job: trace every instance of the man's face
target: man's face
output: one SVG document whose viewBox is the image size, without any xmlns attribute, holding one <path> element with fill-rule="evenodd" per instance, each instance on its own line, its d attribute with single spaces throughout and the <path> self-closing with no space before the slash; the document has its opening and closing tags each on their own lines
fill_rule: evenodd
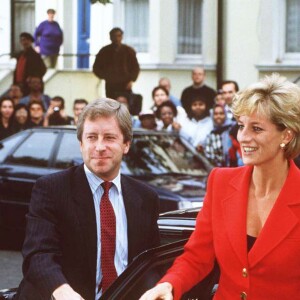
<svg viewBox="0 0 300 300">
<path fill-rule="evenodd" d="M 201 85 L 204 81 L 205 77 L 205 73 L 204 69 L 200 68 L 195 68 L 192 73 L 192 79 L 194 84 L 197 85 Z"/>
<path fill-rule="evenodd" d="M 43 117 L 43 108 L 38 104 L 32 104 L 30 107 L 30 115 L 32 119 L 39 119 Z"/>
<path fill-rule="evenodd" d="M 24 50 L 25 50 L 31 47 L 32 46 L 32 42 L 31 40 L 24 37 L 21 37 L 20 39 L 20 43 Z"/>
<path fill-rule="evenodd" d="M 170 92 L 171 84 L 170 86 L 170 81 L 166 79 L 161 79 L 159 82 L 159 86 L 161 86 L 165 88 L 166 90 Z"/>
<path fill-rule="evenodd" d="M 223 93 L 222 94 L 224 98 L 227 105 L 231 105 L 233 98 L 234 94 L 236 93 L 235 86 L 233 83 L 223 84 L 222 89 Z"/>
<path fill-rule="evenodd" d="M 194 118 L 197 119 L 202 119 L 206 111 L 206 106 L 205 102 L 204 102 L 200 100 L 195 100 L 197 101 L 193 101 L 191 105 L 191 110 Z"/>
<path fill-rule="evenodd" d="M 78 103 L 74 105 L 73 112 L 75 117 L 78 118 L 81 113 L 86 105 L 85 103 Z"/>
<path fill-rule="evenodd" d="M 112 44 L 117 45 L 115 46 L 119 46 L 120 45 L 122 41 L 123 35 L 120 31 L 116 31 L 112 33 L 110 37 Z"/>
<path fill-rule="evenodd" d="M 88 119 L 84 122 L 82 138 L 81 137 L 80 147 L 84 163 L 85 163 L 89 170 L 102 179 L 106 181 L 111 181 L 118 175 L 123 155 L 129 152 L 130 142 L 124 142 L 124 137 L 117 121 L 115 117 L 99 117 L 92 121 Z"/>
<path fill-rule="evenodd" d="M 42 82 L 40 78 L 38 77 L 31 77 L 29 81 L 29 86 L 31 91 L 42 91 Z"/>
</svg>

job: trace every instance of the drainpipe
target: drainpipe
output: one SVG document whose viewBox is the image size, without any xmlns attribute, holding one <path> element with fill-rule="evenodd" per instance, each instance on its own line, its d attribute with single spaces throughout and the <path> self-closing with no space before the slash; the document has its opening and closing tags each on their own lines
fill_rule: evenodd
<svg viewBox="0 0 300 300">
<path fill-rule="evenodd" d="M 216 72 L 217 82 L 217 89 L 219 89 L 223 80 L 223 71 L 224 67 L 223 54 L 223 45 L 224 25 L 224 0 L 218 0 L 217 5 L 218 5 L 217 12 L 217 68 Z"/>
</svg>

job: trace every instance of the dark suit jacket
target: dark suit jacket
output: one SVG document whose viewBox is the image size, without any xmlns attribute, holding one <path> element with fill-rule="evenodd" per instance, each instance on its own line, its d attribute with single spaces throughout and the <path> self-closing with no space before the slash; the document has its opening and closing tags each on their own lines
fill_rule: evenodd
<svg viewBox="0 0 300 300">
<path fill-rule="evenodd" d="M 182 293 L 188 290 L 211 270 L 216 257 L 219 264 L 221 274 L 218 288 L 214 300 L 225 300 L 240 299 L 242 291 L 254 300 L 271 300 L 298 299 L 300 290 L 300 171 L 291 160 L 291 166 L 288 175 L 279 195 L 258 237 L 248 254 L 247 250 L 246 225 L 249 184 L 253 168 L 249 166 L 234 168 L 226 168 L 214 169 L 211 173 L 209 178 L 206 197 L 203 208 L 198 215 L 196 229 L 186 245 L 184 254 L 176 259 L 173 266 L 161 281 L 170 282 L 174 288 L 174 300 L 179 300 Z"/>
<path fill-rule="evenodd" d="M 35 300 L 39 299 L 48 300 L 55 289 L 63 283 L 67 283 L 86 300 L 95 300 L 97 240 L 96 221 L 93 197 L 82 165 L 38 179 L 33 189 L 29 212 L 27 219 L 26 237 L 23 247 L 24 262 L 23 267 L 24 278 L 19 289 L 19 299 L 26 299 Z M 159 235 L 157 221 L 159 211 L 157 194 L 144 184 L 126 176 L 121 175 L 121 184 L 128 225 L 128 259 L 129 263 L 136 255 L 149 248 L 159 246 Z"/>
</svg>

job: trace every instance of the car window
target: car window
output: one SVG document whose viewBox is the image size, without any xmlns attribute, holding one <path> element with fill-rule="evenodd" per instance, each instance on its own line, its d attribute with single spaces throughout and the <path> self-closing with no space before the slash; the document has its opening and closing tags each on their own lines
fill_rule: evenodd
<svg viewBox="0 0 300 300">
<path fill-rule="evenodd" d="M 50 156 L 52 152 L 55 141 L 57 137 L 57 132 L 52 132 L 49 131 L 45 132 L 33 132 L 16 150 L 13 154 L 8 157 L 8 162 L 16 164 L 32 166 L 41 167 L 47 167 Z"/>
<path fill-rule="evenodd" d="M 59 147 L 56 159 L 55 167 L 63 169 L 66 168 L 76 165 L 80 164 L 82 162 L 82 158 L 79 145 L 79 141 L 77 139 L 76 133 L 64 133 Z"/>
<path fill-rule="evenodd" d="M 207 172 L 203 163 L 199 157 L 194 154 L 191 150 L 184 145 L 178 136 L 168 135 L 142 135 L 140 136 L 135 136 L 132 143 L 129 153 L 124 157 L 123 172 L 128 173 L 131 175 L 138 175 L 150 173 L 158 174 L 167 173 L 187 174 L 201 176 L 207 175 Z"/>
<path fill-rule="evenodd" d="M 0 142 L 0 163 L 2 163 L 7 156 L 10 151 L 25 137 L 25 133 L 24 135 L 22 131 L 22 133 L 15 135 L 12 137 L 10 137 Z"/>
</svg>

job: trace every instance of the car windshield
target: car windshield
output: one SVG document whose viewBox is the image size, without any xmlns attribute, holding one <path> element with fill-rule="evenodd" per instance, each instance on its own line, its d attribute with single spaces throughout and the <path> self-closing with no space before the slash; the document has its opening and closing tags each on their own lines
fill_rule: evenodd
<svg viewBox="0 0 300 300">
<path fill-rule="evenodd" d="M 186 174 L 200 176 L 204 176 L 208 174 L 199 156 L 184 144 L 177 135 L 136 135 L 132 143 L 129 153 L 124 157 L 122 165 L 122 173 L 126 174 L 135 175 L 160 174 L 167 174 L 171 173 L 176 174 Z"/>
</svg>

